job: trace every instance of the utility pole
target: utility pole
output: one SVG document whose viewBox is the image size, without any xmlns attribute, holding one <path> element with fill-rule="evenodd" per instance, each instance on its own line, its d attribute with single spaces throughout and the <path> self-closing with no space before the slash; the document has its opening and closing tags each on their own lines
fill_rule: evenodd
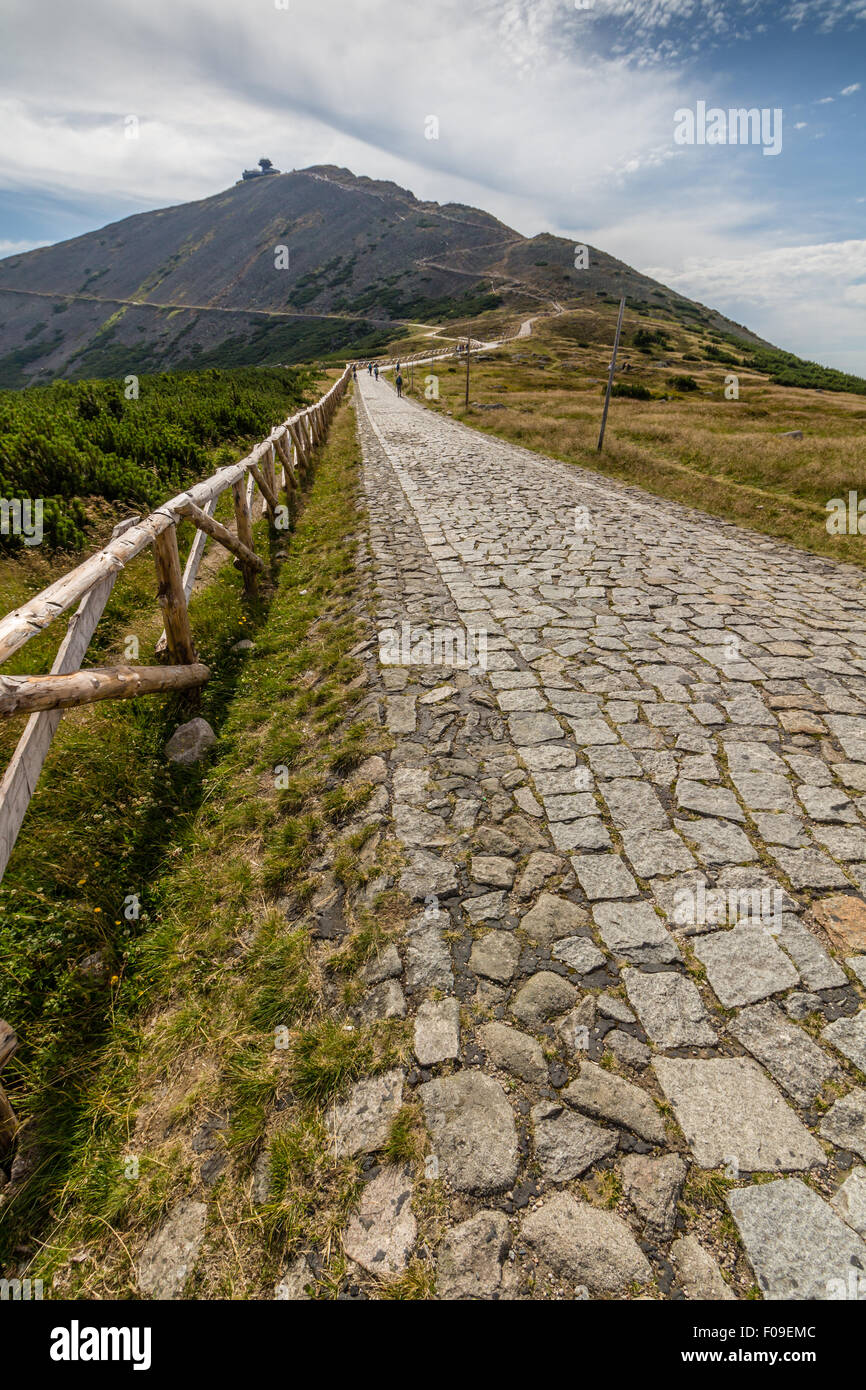
<svg viewBox="0 0 866 1390">
<path fill-rule="evenodd" d="M 609 374 L 604 404 L 603 413 L 597 447 L 598 453 L 602 450 L 611 393 L 616 365 L 616 360 L 626 300 L 624 296 L 620 301 L 615 338 L 609 369 Z"/>
<path fill-rule="evenodd" d="M 470 354 L 471 337 L 467 336 L 466 351 L 466 372 L 465 395 L 465 407 L 467 411 L 469 407 L 470 385 Z"/>
</svg>

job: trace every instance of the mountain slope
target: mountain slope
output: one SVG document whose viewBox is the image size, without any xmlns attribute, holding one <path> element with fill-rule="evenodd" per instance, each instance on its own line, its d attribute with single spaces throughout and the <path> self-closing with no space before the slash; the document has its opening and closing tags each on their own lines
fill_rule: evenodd
<svg viewBox="0 0 866 1390">
<path fill-rule="evenodd" d="M 0 385 L 19 385 L 54 377 L 150 371 L 178 366 L 290 361 L 395 337 L 400 321 L 438 322 L 447 317 L 470 317 L 502 301 L 516 311 L 550 299 L 566 303 L 627 293 L 631 302 L 756 339 L 744 329 L 678 295 L 592 247 L 589 269 L 575 270 L 573 244 L 549 234 L 527 239 L 485 212 L 460 205 L 423 202 L 395 184 L 363 178 L 329 165 L 247 181 L 201 201 L 136 215 L 74 239 L 0 261 Z"/>
</svg>

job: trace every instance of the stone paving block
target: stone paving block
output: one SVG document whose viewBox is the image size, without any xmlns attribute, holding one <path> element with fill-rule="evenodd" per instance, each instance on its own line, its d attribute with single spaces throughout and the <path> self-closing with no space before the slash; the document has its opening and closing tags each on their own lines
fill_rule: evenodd
<svg viewBox="0 0 866 1390">
<path fill-rule="evenodd" d="M 829 714 L 824 717 L 826 723 L 851 762 L 866 763 L 866 717 L 841 714 Z"/>
<path fill-rule="evenodd" d="M 578 746 L 591 746 L 596 747 L 603 745 L 616 744 L 618 740 L 617 735 L 610 727 L 602 717 L 595 718 L 567 718 L 567 722 L 571 728 L 574 739 Z"/>
<path fill-rule="evenodd" d="M 727 1200 L 764 1297 L 770 1300 L 834 1300 L 845 1296 L 851 1268 L 855 1269 L 855 1280 L 866 1266 L 866 1244 L 851 1230 L 819 1195 L 798 1179 L 789 1178 L 729 1191 Z"/>
<path fill-rule="evenodd" d="M 627 831 L 622 832 L 624 850 L 636 874 L 641 878 L 648 879 L 654 874 L 667 874 L 690 869 L 695 865 L 695 859 L 680 837 L 672 830 L 647 832 Z"/>
<path fill-rule="evenodd" d="M 579 1076 L 561 1092 L 561 1098 L 573 1107 L 600 1119 L 626 1127 L 653 1144 L 663 1143 L 665 1136 L 664 1122 L 651 1096 L 641 1088 L 609 1072 L 589 1060 L 581 1062 Z"/>
<path fill-rule="evenodd" d="M 511 1107 L 499 1083 L 477 1071 L 462 1071 L 453 1076 L 424 1083 L 418 1089 L 432 1143 L 432 1151 L 438 1158 L 443 1175 L 454 1189 L 485 1194 L 505 1191 L 512 1185 L 518 1170 L 517 1134 Z"/>
<path fill-rule="evenodd" d="M 546 946 L 561 938 L 574 934 L 576 930 L 589 922 L 589 916 L 586 910 L 573 903 L 569 899 L 545 892 L 540 894 L 536 903 L 522 918 L 520 924 L 530 940 Z"/>
<path fill-rule="evenodd" d="M 773 848 L 769 851 L 796 889 L 809 888 L 830 888 L 851 886 L 849 880 L 843 871 L 824 853 L 816 849 L 790 850 Z"/>
<path fill-rule="evenodd" d="M 451 925 L 449 913 L 438 910 L 414 918 L 407 932 L 406 971 L 407 987 L 410 991 L 433 988 L 448 992 L 453 988 L 453 974 L 450 950 L 443 934 Z"/>
<path fill-rule="evenodd" d="M 832 895 L 813 904 L 811 914 L 817 922 L 827 933 L 832 944 L 841 951 L 866 951 L 866 902 L 860 897 L 852 895 Z"/>
<path fill-rule="evenodd" d="M 579 1176 L 595 1163 L 616 1151 L 618 1141 L 616 1131 L 598 1126 L 583 1116 L 567 1110 L 560 1104 L 545 1101 L 533 1107 L 531 1113 L 536 1157 L 546 1177 L 555 1182 L 566 1182 Z"/>
<path fill-rule="evenodd" d="M 386 713 L 386 725 L 389 731 L 396 734 L 409 734 L 415 732 L 417 725 L 415 706 L 415 698 L 410 696 L 391 695 L 386 697 L 385 703 Z"/>
<path fill-rule="evenodd" d="M 778 924 L 774 922 L 768 927 L 775 939 L 791 958 L 799 971 L 804 986 L 809 990 L 837 988 L 846 984 L 847 978 L 839 965 L 830 957 L 816 937 L 800 919 L 791 913 L 782 913 Z"/>
<path fill-rule="evenodd" d="M 447 1300 L 491 1299 L 497 1296 L 502 1282 L 503 1265 L 511 1245 L 511 1233 L 507 1218 L 499 1211 L 482 1211 L 448 1231 L 439 1247 L 436 1275 L 436 1291 L 438 1298 Z"/>
<path fill-rule="evenodd" d="M 687 843 L 695 843 L 697 859 L 703 864 L 741 864 L 757 859 L 758 855 L 743 832 L 731 823 L 710 818 L 697 820 L 675 819 L 674 824 Z"/>
<path fill-rule="evenodd" d="M 822 1031 L 822 1039 L 830 1043 L 840 1052 L 852 1061 L 862 1071 L 866 1071 L 866 1008 L 861 1008 L 855 1015 L 836 1019 Z"/>
<path fill-rule="evenodd" d="M 145 1245 L 137 1265 L 138 1286 L 143 1293 L 156 1300 L 167 1301 L 179 1298 L 188 1277 L 194 1266 L 205 1235 L 207 1208 L 206 1203 L 183 1199 L 171 1209 L 161 1224 Z"/>
<path fill-rule="evenodd" d="M 563 738 L 565 732 L 555 717 L 547 713 L 530 714 L 509 716 L 508 723 L 514 743 L 518 745 L 532 745 L 552 742 Z"/>
<path fill-rule="evenodd" d="M 391 1166 L 383 1169 L 364 1187 L 357 1212 L 350 1217 L 343 1239 L 346 1256 L 371 1274 L 381 1276 L 395 1275 L 406 1269 L 417 1235 L 417 1222 L 411 1208 L 412 1176 L 409 1168 Z"/>
<path fill-rule="evenodd" d="M 602 1292 L 623 1293 L 633 1282 L 642 1283 L 651 1278 L 651 1267 L 635 1241 L 626 1223 L 614 1214 L 577 1201 L 569 1192 L 558 1192 L 525 1217 L 521 1230 L 521 1238 L 540 1260 L 560 1276 L 577 1285 L 585 1285 L 591 1296 Z"/>
<path fill-rule="evenodd" d="M 623 973 L 623 979 L 629 999 L 637 1014 L 645 1031 L 652 1041 L 662 1048 L 674 1048 L 687 1045 L 712 1046 L 717 1042 L 717 1034 L 708 1017 L 699 993 L 693 982 L 678 972 L 645 972 L 627 968 Z"/>
<path fill-rule="evenodd" d="M 506 893 L 502 891 L 494 891 L 471 898 L 464 899 L 462 907 L 472 925 L 497 921 L 505 914 Z"/>
<path fill-rule="evenodd" d="M 644 1237 L 651 1241 L 664 1243 L 673 1236 L 677 1215 L 677 1204 L 688 1169 L 687 1164 L 678 1153 L 655 1158 L 645 1155 L 632 1154 L 624 1157 L 620 1166 L 624 1194 L 645 1222 Z"/>
<path fill-rule="evenodd" d="M 687 1300 L 735 1301 L 736 1296 L 724 1280 L 717 1263 L 693 1235 L 684 1235 L 673 1242 L 670 1248 L 669 1257 L 674 1270 L 676 1279 Z"/>
<path fill-rule="evenodd" d="M 469 963 L 470 970 L 477 974 L 500 983 L 507 983 L 514 975 L 520 955 L 520 944 L 511 933 L 504 931 L 491 931 L 475 941 L 472 948 Z"/>
<path fill-rule="evenodd" d="M 733 1164 L 741 1172 L 802 1170 L 826 1164 L 826 1154 L 756 1063 L 746 1058 L 685 1059 L 656 1058 L 652 1065 L 699 1166 L 710 1169 Z"/>
<path fill-rule="evenodd" d="M 637 885 L 621 857 L 615 854 L 600 854 L 574 856 L 571 861 L 583 891 L 590 900 L 630 898 L 639 896 Z"/>
<path fill-rule="evenodd" d="M 674 795 L 680 810 L 693 811 L 705 816 L 725 818 L 745 822 L 745 814 L 733 794 L 725 788 L 717 787 L 707 787 L 696 781 L 691 781 L 681 777 L 674 789 Z"/>
<path fill-rule="evenodd" d="M 710 984 L 722 1004 L 729 1008 L 756 1002 L 800 983 L 800 977 L 792 961 L 778 947 L 769 931 L 762 926 L 744 922 L 730 929 L 694 938 L 692 948 L 705 967 Z"/>
<path fill-rule="evenodd" d="M 552 949 L 552 956 L 581 975 L 590 973 L 604 965 L 605 957 L 589 938 L 580 936 L 573 936 L 560 940 Z"/>
<path fill-rule="evenodd" d="M 488 1055 L 493 1065 L 531 1084 L 542 1085 L 548 1083 L 548 1069 L 541 1046 L 536 1039 L 497 1021 L 480 1026 L 477 1034 L 478 1040 Z"/>
<path fill-rule="evenodd" d="M 551 836 L 557 849 L 565 853 L 569 853 L 578 850 L 599 850 L 611 848 L 611 840 L 603 821 L 596 817 L 587 817 L 565 823 L 550 823 L 549 827 Z"/>
<path fill-rule="evenodd" d="M 806 1032 L 789 1021 L 778 1007 L 768 1002 L 743 1009 L 729 1025 L 729 1031 L 757 1060 L 763 1064 L 779 1084 L 801 1105 L 810 1105 L 819 1093 L 825 1081 L 838 1071 L 832 1058 L 812 1041 Z"/>
<path fill-rule="evenodd" d="M 593 919 L 606 946 L 611 953 L 637 964 L 665 964 L 682 959 L 679 948 L 650 903 L 643 901 L 599 902 L 593 906 Z"/>
<path fill-rule="evenodd" d="M 512 1000 L 511 1011 L 515 1017 L 529 1027 L 539 1028 L 553 1018 L 564 1013 L 576 1003 L 578 998 L 577 989 L 560 975 L 547 971 L 539 971 L 521 987 Z"/>
<path fill-rule="evenodd" d="M 346 1099 L 332 1104 L 327 1115 L 327 1129 L 333 1143 L 336 1158 L 353 1156 L 360 1153 L 370 1153 L 382 1148 L 388 1139 L 392 1123 L 402 1104 L 404 1073 L 397 1069 L 357 1082 L 351 1089 Z"/>
<path fill-rule="evenodd" d="M 659 799 L 649 786 L 642 782 L 624 778 L 601 783 L 599 789 L 608 806 L 615 825 L 622 830 L 666 830 L 669 824 L 667 815 Z"/>
<path fill-rule="evenodd" d="M 849 1227 L 858 1233 L 861 1237 L 866 1236 L 866 1168 L 862 1167 L 854 1168 L 831 1199 L 831 1203 L 837 1213 Z"/>
<path fill-rule="evenodd" d="M 460 1052 L 460 1008 L 458 1000 L 453 997 L 437 1001 L 427 1000 L 420 1004 L 416 1015 L 414 1029 L 414 1047 L 416 1058 L 421 1066 L 428 1066 L 458 1057 Z"/>
</svg>

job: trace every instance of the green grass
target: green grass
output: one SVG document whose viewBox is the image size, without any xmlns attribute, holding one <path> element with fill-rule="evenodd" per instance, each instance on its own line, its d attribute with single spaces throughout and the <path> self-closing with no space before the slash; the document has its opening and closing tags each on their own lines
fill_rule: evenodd
<svg viewBox="0 0 866 1390">
<path fill-rule="evenodd" d="M 362 808 L 370 788 L 343 787 L 331 764 L 351 767 L 380 745 L 381 732 L 365 729 L 353 711 L 364 693 L 350 651 L 359 639 L 356 557 L 358 456 L 353 413 L 347 404 L 338 416 L 271 597 L 249 625 L 257 647 L 240 665 L 215 717 L 221 741 L 211 765 L 191 777 L 169 827 L 151 844 L 142 920 L 124 947 L 116 984 L 96 992 L 86 1008 L 63 1009 L 66 1050 L 45 1044 L 45 1009 L 29 1026 L 14 1080 L 16 1105 L 31 1118 L 45 1164 L 6 1212 L 4 1257 L 23 1240 L 30 1242 L 32 1272 L 49 1281 L 55 1296 L 136 1297 L 133 1261 L 167 1208 L 191 1192 L 209 1203 L 206 1249 L 188 1292 L 195 1297 L 270 1297 L 286 1259 L 313 1244 L 323 1256 L 320 1296 L 331 1297 L 343 1278 L 337 1235 L 358 1195 L 359 1162 L 334 1159 L 324 1109 L 353 1079 L 405 1063 L 409 1050 L 408 1026 L 400 1020 L 348 1026 L 344 993 L 365 960 L 404 923 L 403 905 L 392 892 L 369 910 L 346 899 L 347 938 L 327 944 L 314 940 L 308 898 L 323 882 L 320 857 L 333 846 L 360 841 L 349 817 Z M 226 642 L 242 634 L 236 571 L 229 565 L 199 601 Z M 202 1190 L 191 1140 L 204 1116 L 227 1116 L 220 1143 L 227 1167 L 211 1189 Z M 131 875 L 109 856 L 90 875 L 112 904 Z M 266 1143 L 270 1181 L 265 1203 L 250 1202 L 251 1173 Z M 12 974 L 23 967 L 31 945 L 19 940 Z M 85 827 L 69 824 L 69 839 L 89 848 Z M 277 787 L 274 767 L 289 764 L 290 784 Z M 159 739 L 152 734 L 153 778 L 159 783 Z M 124 1176 L 130 1154 L 138 1159 L 138 1180 Z M 152 830 L 166 813 L 162 803 L 149 809 Z M 74 957 L 58 932 L 57 959 Z"/>
<path fill-rule="evenodd" d="M 312 384 L 309 370 L 244 368 L 233 371 L 173 373 L 103 381 L 65 382 L 0 393 L 0 497 L 44 500 L 44 547 L 72 550 L 83 547 L 89 531 L 87 498 L 147 511 L 211 472 L 214 449 L 228 450 L 219 461 L 234 458 L 231 446 L 255 442 L 302 403 Z M 20 537 L 0 535 L 0 549 L 23 549 Z M 127 399 L 127 390 L 139 393 Z"/>
</svg>

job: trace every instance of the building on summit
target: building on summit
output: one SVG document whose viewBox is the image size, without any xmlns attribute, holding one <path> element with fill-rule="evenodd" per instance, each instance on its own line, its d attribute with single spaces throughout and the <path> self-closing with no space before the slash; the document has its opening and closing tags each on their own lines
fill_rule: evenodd
<svg viewBox="0 0 866 1390">
<path fill-rule="evenodd" d="M 280 173 L 281 171 L 273 166 L 272 161 L 266 158 L 261 158 L 258 162 L 258 167 L 243 171 L 241 182 L 250 180 L 269 175 L 275 175 Z"/>
</svg>

